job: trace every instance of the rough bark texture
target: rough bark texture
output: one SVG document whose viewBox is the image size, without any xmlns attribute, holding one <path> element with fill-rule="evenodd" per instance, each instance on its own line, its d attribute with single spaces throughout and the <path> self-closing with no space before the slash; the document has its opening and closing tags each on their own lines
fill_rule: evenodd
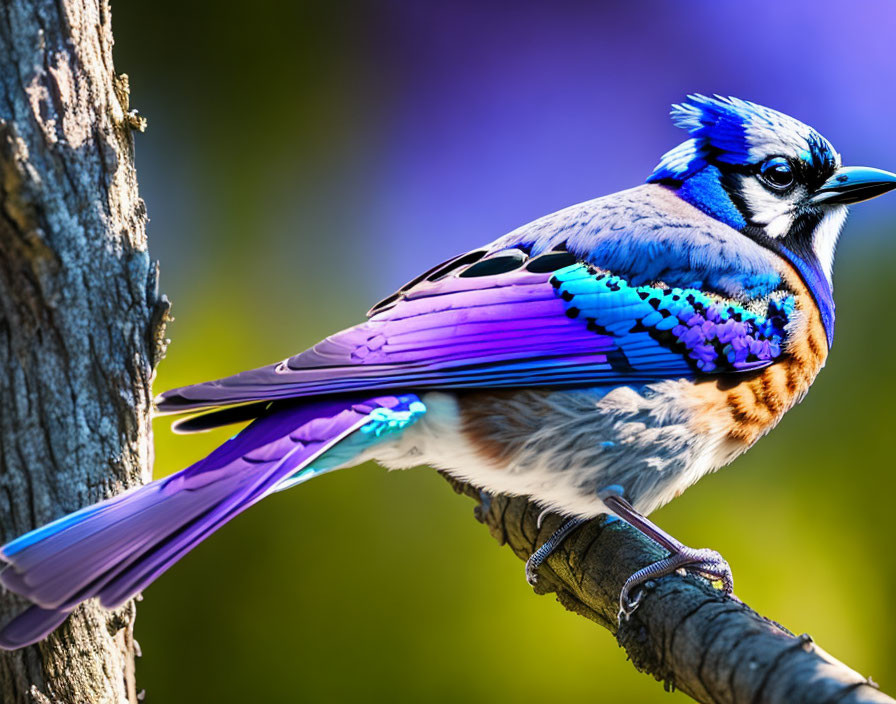
<svg viewBox="0 0 896 704">
<path fill-rule="evenodd" d="M 134 167 L 132 130 L 142 128 L 141 120 L 129 111 L 127 78 L 114 73 L 109 9 L 106 0 L 4 0 L 0 5 L 0 541 L 6 541 L 34 527 L 148 479 L 151 467 L 150 384 L 155 365 L 162 353 L 167 301 L 157 293 L 157 273 L 146 249 L 144 205 L 138 196 Z M 62 628 L 40 645 L 0 655 L 0 698 L 4 704 L 27 702 L 136 702 L 133 626 L 135 607 L 133 602 L 110 614 L 93 604 L 79 608 Z M 15 613 L 22 605 L 6 593 L 0 601 L 0 621 Z"/>
<path fill-rule="evenodd" d="M 625 523 L 594 521 L 574 531 L 541 569 L 536 591 L 541 594 L 555 593 L 565 608 L 592 620 L 611 631 L 636 668 L 702 702 L 748 704 L 847 704 L 895 702 L 878 690 L 875 684 L 830 656 L 805 635 L 798 637 L 738 601 L 725 596 L 703 580 L 693 577 L 668 577 L 648 584 L 648 592 L 630 620 L 617 624 L 618 595 L 627 576 L 665 555 L 664 551 Z M 457 491 L 478 500 L 475 515 L 501 544 L 506 544 L 524 560 L 560 526 L 561 517 L 550 515 L 537 528 L 539 509 L 522 498 L 486 497 L 474 488 L 445 476 Z"/>
</svg>

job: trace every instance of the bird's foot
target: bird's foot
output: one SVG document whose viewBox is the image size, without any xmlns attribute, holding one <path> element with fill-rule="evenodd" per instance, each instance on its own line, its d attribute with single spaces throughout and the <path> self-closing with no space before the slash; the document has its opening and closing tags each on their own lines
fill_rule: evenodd
<svg viewBox="0 0 896 704">
<path fill-rule="evenodd" d="M 531 586 L 535 586 L 538 581 L 538 570 L 544 559 L 541 560 L 537 559 L 537 549 L 527 560 L 525 566 L 525 574 L 527 583 Z"/>
<path fill-rule="evenodd" d="M 729 596 L 733 590 L 733 577 L 730 567 L 718 552 L 708 549 L 693 549 L 683 544 L 637 512 L 624 496 L 622 488 L 616 485 L 611 485 L 599 493 L 601 499 L 616 515 L 669 552 L 668 557 L 651 564 L 636 572 L 627 579 L 620 593 L 620 603 L 619 620 L 628 619 L 643 598 L 645 582 L 677 572 L 697 574 L 716 584 Z"/>
<path fill-rule="evenodd" d="M 620 594 L 620 608 L 618 616 L 619 620 L 628 620 L 640 603 L 644 593 L 643 586 L 647 581 L 676 573 L 691 573 L 703 577 L 719 588 L 728 596 L 733 592 L 733 576 L 729 565 L 719 553 L 708 548 L 696 549 L 683 546 L 665 558 L 649 565 L 631 575 L 624 584 Z"/>
<path fill-rule="evenodd" d="M 529 584 L 534 586 L 538 580 L 538 571 L 540 567 L 545 561 L 559 546 L 570 532 L 587 521 L 587 519 L 573 518 L 564 522 L 529 558 L 526 563 L 525 569 L 526 579 Z M 540 526 L 543 513 L 538 520 L 539 527 Z"/>
</svg>

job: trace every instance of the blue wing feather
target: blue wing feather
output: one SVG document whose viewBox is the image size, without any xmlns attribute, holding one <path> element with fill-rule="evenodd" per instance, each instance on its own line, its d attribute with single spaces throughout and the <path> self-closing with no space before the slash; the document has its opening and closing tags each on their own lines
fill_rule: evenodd
<svg viewBox="0 0 896 704">
<path fill-rule="evenodd" d="M 307 351 L 278 364 L 223 379 L 167 392 L 159 400 L 160 410 L 174 412 L 237 403 L 385 389 L 465 388 L 643 383 L 671 378 L 694 378 L 703 373 L 744 371 L 768 365 L 780 352 L 785 320 L 772 325 L 763 317 L 735 303 L 692 289 L 670 288 L 664 285 L 634 286 L 623 278 L 579 262 L 553 272 L 533 273 L 523 267 L 499 274 L 466 278 L 458 276 L 413 287 L 366 322 L 331 337 Z"/>
</svg>

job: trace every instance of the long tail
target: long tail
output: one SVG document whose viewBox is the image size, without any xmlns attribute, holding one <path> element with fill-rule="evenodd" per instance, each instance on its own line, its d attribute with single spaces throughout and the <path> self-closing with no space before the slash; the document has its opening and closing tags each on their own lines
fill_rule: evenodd
<svg viewBox="0 0 896 704">
<path fill-rule="evenodd" d="M 0 584 L 32 601 L 33 605 L 0 629 L 0 649 L 15 649 L 36 642 L 58 627 L 79 603 L 96 596 L 105 608 L 115 608 L 146 586 L 220 526 L 268 494 L 348 463 L 376 441 L 414 421 L 426 409 L 415 395 L 402 395 L 364 399 L 336 399 L 277 409 L 261 417 L 206 458 L 180 472 L 86 508 L 26 534 L 0 548 L 3 565 Z"/>
</svg>

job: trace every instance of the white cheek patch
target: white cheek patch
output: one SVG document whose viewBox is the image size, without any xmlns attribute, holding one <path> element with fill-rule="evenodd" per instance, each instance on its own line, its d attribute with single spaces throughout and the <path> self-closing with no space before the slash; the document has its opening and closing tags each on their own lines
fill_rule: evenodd
<svg viewBox="0 0 896 704">
<path fill-rule="evenodd" d="M 765 231 L 768 236 L 774 239 L 780 238 L 786 235 L 790 230 L 794 222 L 794 219 L 791 212 L 787 211 L 773 218 L 765 227 Z"/>
<path fill-rule="evenodd" d="M 749 216 L 748 219 L 751 224 L 761 226 L 769 237 L 776 238 L 784 236 L 790 229 L 794 220 L 791 201 L 780 198 L 771 193 L 754 178 L 743 178 L 740 183 L 740 194 L 744 201 Z"/>
<path fill-rule="evenodd" d="M 814 252 L 824 272 L 829 284 L 832 283 L 832 273 L 834 256 L 840 233 L 849 211 L 846 205 L 831 207 L 816 228 L 813 234 L 812 244 Z"/>
</svg>

